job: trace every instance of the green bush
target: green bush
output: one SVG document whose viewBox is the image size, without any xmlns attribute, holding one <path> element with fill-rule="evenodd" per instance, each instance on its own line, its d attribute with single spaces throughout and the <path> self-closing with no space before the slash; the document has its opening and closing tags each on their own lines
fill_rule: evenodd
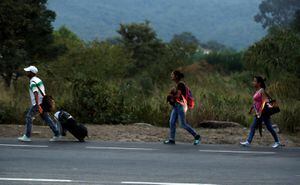
<svg viewBox="0 0 300 185">
<path fill-rule="evenodd" d="M 207 55 L 203 57 L 208 63 L 214 65 L 218 71 L 228 73 L 230 73 L 243 70 L 244 68 L 242 61 L 242 53 L 220 52 L 217 53 L 215 52 L 212 53 Z"/>
<path fill-rule="evenodd" d="M 273 121 L 279 125 L 280 129 L 284 130 L 283 131 L 295 133 L 300 131 L 300 101 L 294 101 L 290 102 L 285 102 L 285 104 L 280 104 L 281 112 L 275 115 Z"/>
<path fill-rule="evenodd" d="M 13 123 L 15 124 L 18 123 L 18 118 L 17 120 L 18 116 L 16 114 L 16 109 L 15 111 L 14 107 L 7 105 L 5 105 L 5 103 L 0 101 L 0 124 L 4 124 Z"/>
<path fill-rule="evenodd" d="M 126 123 L 132 120 L 131 115 L 128 110 L 128 106 L 127 106 L 122 88 L 116 84 L 111 83 L 106 81 L 100 81 L 93 79 L 88 78 L 86 79 L 77 79 L 73 81 L 72 92 L 73 92 L 72 97 L 69 102 L 64 105 L 68 110 L 72 110 L 80 119 L 82 121 L 92 123 L 110 123 L 114 124 L 119 123 Z"/>
<path fill-rule="evenodd" d="M 252 102 L 253 89 L 251 82 L 254 75 L 268 71 L 267 92 L 279 101 L 282 111 L 273 118 L 274 122 L 278 124 L 282 130 L 289 132 L 297 132 L 299 128 L 299 88 L 299 79 L 297 73 L 297 54 L 290 59 L 291 63 L 283 70 L 276 71 L 268 65 L 275 62 L 269 60 L 269 56 L 260 52 L 261 48 L 270 53 L 274 52 L 267 43 L 278 43 L 275 39 L 269 38 L 248 49 L 245 58 L 243 52 L 225 51 L 204 55 L 182 56 L 176 47 L 170 47 L 170 44 L 164 43 L 156 38 L 155 33 L 150 41 L 145 40 L 142 44 L 136 43 L 135 39 L 126 41 L 128 34 L 125 34 L 121 43 L 114 44 L 100 41 L 85 42 L 81 40 L 74 34 L 64 27 L 54 33 L 57 44 L 65 44 L 68 50 L 65 54 L 54 61 L 36 65 L 39 69 L 39 75 L 46 85 L 47 93 L 53 95 L 59 108 L 67 109 L 80 122 L 99 124 L 107 123 L 111 124 L 144 122 L 159 126 L 168 126 L 171 107 L 166 101 L 166 96 L 171 88 L 176 85 L 170 80 L 170 72 L 175 69 L 183 70 L 186 76 L 185 80 L 192 91 L 196 101 L 195 109 L 187 113 L 188 121 L 194 126 L 203 120 L 211 120 L 234 121 L 247 126 L 251 125 L 252 116 L 247 114 Z M 17 123 L 24 122 L 24 112 L 30 104 L 28 90 L 28 78 L 20 76 L 13 84 L 13 88 L 7 89 L 1 86 L 0 91 L 0 123 Z M 284 52 L 291 44 L 292 39 L 288 37 L 288 42 L 284 42 Z M 142 38 L 146 38 L 143 32 L 137 30 L 141 25 L 133 29 Z M 160 47 L 153 46 L 151 40 L 155 41 Z M 191 63 L 196 61 L 208 61 L 201 63 Z M 267 65 L 262 65 L 259 59 L 264 59 L 262 63 Z M 147 49 L 146 53 L 138 52 Z M 279 58 L 282 66 L 283 58 Z M 277 35 L 278 39 L 284 39 Z M 293 48 L 294 52 L 299 50 Z"/>
</svg>

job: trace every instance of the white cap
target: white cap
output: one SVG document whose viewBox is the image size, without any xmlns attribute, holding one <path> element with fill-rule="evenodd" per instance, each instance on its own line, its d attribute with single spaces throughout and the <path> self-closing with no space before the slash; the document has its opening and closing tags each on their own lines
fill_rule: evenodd
<svg viewBox="0 0 300 185">
<path fill-rule="evenodd" d="M 26 68 L 24 68 L 24 71 L 31 72 L 35 74 L 39 71 L 38 70 L 35 66 L 30 66 Z"/>
<path fill-rule="evenodd" d="M 54 116 L 58 121 L 59 117 L 60 111 L 57 111 L 54 115 Z"/>
</svg>

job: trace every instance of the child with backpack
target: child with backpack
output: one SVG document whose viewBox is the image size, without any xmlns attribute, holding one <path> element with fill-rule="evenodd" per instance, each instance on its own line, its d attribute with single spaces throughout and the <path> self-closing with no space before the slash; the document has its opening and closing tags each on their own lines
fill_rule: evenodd
<svg viewBox="0 0 300 185">
<path fill-rule="evenodd" d="M 173 89 L 171 91 L 167 97 L 167 101 L 169 102 L 172 107 L 172 111 L 171 113 L 169 122 L 170 126 L 170 135 L 168 140 L 164 141 L 164 144 L 175 144 L 176 123 L 178 119 L 181 125 L 181 127 L 188 131 L 194 138 L 194 145 L 198 145 L 200 142 L 201 137 L 196 132 L 187 122 L 186 117 L 186 113 L 188 109 L 192 109 L 194 106 L 194 100 L 192 94 L 190 90 L 185 84 L 182 80 L 184 78 L 184 74 L 179 71 L 173 71 L 171 74 L 171 79 L 176 83 L 176 87 Z"/>
</svg>

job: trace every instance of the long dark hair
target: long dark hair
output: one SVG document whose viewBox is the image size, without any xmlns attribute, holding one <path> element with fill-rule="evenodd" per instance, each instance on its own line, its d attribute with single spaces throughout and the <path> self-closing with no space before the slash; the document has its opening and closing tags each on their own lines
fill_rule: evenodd
<svg viewBox="0 0 300 185">
<path fill-rule="evenodd" d="M 178 79 L 179 81 L 184 78 L 184 74 L 177 70 L 173 71 L 173 73 L 177 80 Z"/>
<path fill-rule="evenodd" d="M 266 79 L 260 76 L 254 76 L 255 80 L 256 78 L 257 83 L 260 83 L 260 87 L 264 89 L 266 89 L 266 84 L 265 83 Z"/>
</svg>

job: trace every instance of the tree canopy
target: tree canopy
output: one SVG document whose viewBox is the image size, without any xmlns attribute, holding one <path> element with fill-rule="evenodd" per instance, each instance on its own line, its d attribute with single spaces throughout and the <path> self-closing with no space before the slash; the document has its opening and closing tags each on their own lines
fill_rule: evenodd
<svg viewBox="0 0 300 185">
<path fill-rule="evenodd" d="M 6 85 L 10 86 L 13 75 L 20 66 L 32 63 L 42 58 L 51 58 L 57 54 L 57 48 L 53 45 L 53 28 L 51 24 L 55 19 L 55 12 L 48 10 L 46 6 L 47 0 L 20 0 L 16 1 L 10 0 L 1 0 L 0 5 L 0 72 L 5 81 Z"/>
<path fill-rule="evenodd" d="M 133 59 L 135 59 L 135 67 L 140 68 L 144 68 L 148 66 L 149 64 L 157 62 L 161 55 L 165 46 L 161 40 L 157 38 L 156 32 L 154 31 L 150 25 L 150 22 L 146 21 L 142 23 L 122 24 L 121 23 L 119 30 L 117 31 L 121 36 L 121 42 L 124 47 L 130 52 L 131 52 Z"/>
<path fill-rule="evenodd" d="M 257 22 L 262 24 L 263 28 L 269 28 L 273 26 L 285 27 L 289 25 L 294 19 L 295 12 L 300 9 L 300 1 L 298 0 L 263 0 L 259 6 L 259 13 L 255 15 L 254 20 Z"/>
</svg>

